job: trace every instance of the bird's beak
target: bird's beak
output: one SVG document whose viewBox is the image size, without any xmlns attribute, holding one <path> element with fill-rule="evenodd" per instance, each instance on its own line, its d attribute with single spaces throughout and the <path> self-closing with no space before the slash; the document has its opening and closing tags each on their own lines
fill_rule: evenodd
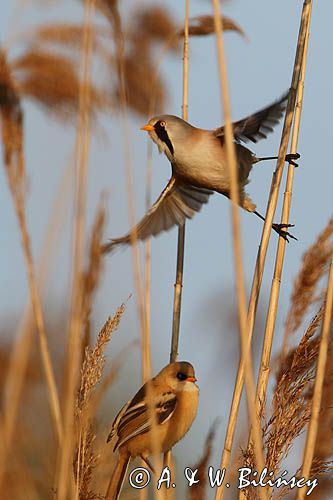
<svg viewBox="0 0 333 500">
<path fill-rule="evenodd" d="M 152 125 L 148 124 L 146 124 L 146 125 L 140 128 L 140 130 L 142 130 L 150 132 L 154 131 L 154 127 Z"/>
<path fill-rule="evenodd" d="M 187 381 L 195 383 L 197 380 L 197 378 L 195 377 L 189 377 L 188 376 Z"/>
</svg>

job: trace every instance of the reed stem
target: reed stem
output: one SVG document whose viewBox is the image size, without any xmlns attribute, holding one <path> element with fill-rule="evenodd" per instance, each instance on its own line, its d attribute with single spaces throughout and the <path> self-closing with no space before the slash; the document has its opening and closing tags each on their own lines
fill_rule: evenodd
<svg viewBox="0 0 333 500">
<path fill-rule="evenodd" d="M 173 318 L 170 357 L 170 363 L 176 361 L 178 356 L 179 343 L 180 327 L 181 304 L 183 283 L 184 254 L 185 248 L 185 220 L 184 224 L 178 228 L 177 256 L 176 271 L 176 277 L 174 287 Z M 182 117 L 184 120 L 188 120 L 188 84 L 189 52 L 189 0 L 185 0 L 184 38 L 183 49 L 183 86 L 182 109 Z M 170 467 L 172 462 L 171 451 L 164 454 L 164 464 Z"/>
<path fill-rule="evenodd" d="M 219 70 L 221 94 L 221 99 L 223 103 L 224 113 L 225 147 L 226 145 L 227 161 L 231 182 L 231 212 L 233 232 L 233 239 L 238 310 L 239 325 L 242 357 L 245 361 L 245 374 L 247 401 L 249 417 L 255 434 L 254 445 L 254 451 L 258 470 L 263 470 L 265 461 L 263 451 L 262 435 L 260 423 L 255 411 L 254 401 L 255 391 L 251 353 L 250 349 L 247 350 L 246 300 L 244 274 L 242 256 L 240 222 L 239 219 L 239 199 L 238 176 L 234 139 L 232 127 L 227 72 L 224 48 L 224 43 L 222 25 L 223 20 L 221 15 L 219 1 L 217 0 L 212 0 L 214 15 L 215 30 L 217 39 L 217 46 Z M 258 492 L 260 498 L 266 499 L 266 491 L 261 488 Z M 217 489 L 217 498 L 219 494 L 219 489 Z"/>
<path fill-rule="evenodd" d="M 268 311 L 266 323 L 264 341 L 257 386 L 256 403 L 258 415 L 262 413 L 265 403 L 267 386 L 270 370 L 269 366 L 275 326 L 278 304 L 286 242 L 283 238 L 279 238 L 275 264 L 274 275 L 272 281 Z M 304 54 L 300 79 L 298 85 L 297 100 L 295 112 L 290 153 L 297 153 L 299 133 L 303 102 L 304 84 L 306 72 L 308 45 L 310 29 L 311 15 L 310 11 L 304 49 Z M 287 224 L 289 220 L 291 205 L 295 165 L 289 164 L 283 203 L 281 222 Z"/>
<path fill-rule="evenodd" d="M 303 6 L 294 65 L 291 86 L 283 128 L 276 170 L 273 175 L 269 199 L 266 214 L 266 220 L 264 226 L 256 263 L 252 286 L 247 318 L 247 345 L 246 352 L 250 351 L 253 333 L 255 317 L 263 274 L 271 229 L 277 202 L 284 164 L 285 157 L 289 140 L 296 97 L 296 91 L 299 79 L 304 51 L 305 38 L 308 22 L 310 10 L 310 4 L 309 0 L 305 0 Z M 244 382 L 244 360 L 242 355 L 239 366 L 235 384 L 232 403 L 230 411 L 226 436 L 222 454 L 220 468 L 227 468 L 229 464 L 230 460 L 237 418 Z M 223 496 L 224 492 L 224 482 L 217 493 L 216 499 L 220 500 Z"/>
<path fill-rule="evenodd" d="M 178 356 L 180 324 L 181 309 L 181 305 L 183 282 L 184 254 L 185 246 L 185 221 L 184 224 L 178 228 L 177 258 L 176 271 L 176 276 L 174 288 L 173 318 L 172 325 L 172 334 L 170 358 L 170 362 L 175 362 Z M 182 118 L 187 121 L 188 117 L 188 92 L 189 48 L 189 0 L 185 0 L 184 40 L 183 51 L 183 87 L 182 110 Z"/>
</svg>

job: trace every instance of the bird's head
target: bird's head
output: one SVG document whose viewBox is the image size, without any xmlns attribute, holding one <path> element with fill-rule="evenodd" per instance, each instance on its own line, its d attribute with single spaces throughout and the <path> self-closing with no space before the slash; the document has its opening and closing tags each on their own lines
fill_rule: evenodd
<svg viewBox="0 0 333 500">
<path fill-rule="evenodd" d="M 178 117 L 173 115 L 160 115 L 150 119 L 148 123 L 140 129 L 147 131 L 152 139 L 157 145 L 161 154 L 163 151 L 171 162 L 174 160 L 175 148 L 187 138 L 191 134 L 193 127 L 185 121 Z"/>
<path fill-rule="evenodd" d="M 186 391 L 196 391 L 199 389 L 195 383 L 197 380 L 195 376 L 195 372 L 193 366 L 189 362 L 181 361 L 179 362 L 175 362 L 168 365 L 160 372 L 160 376 L 165 379 L 165 382 L 172 388 L 175 393 Z"/>
</svg>

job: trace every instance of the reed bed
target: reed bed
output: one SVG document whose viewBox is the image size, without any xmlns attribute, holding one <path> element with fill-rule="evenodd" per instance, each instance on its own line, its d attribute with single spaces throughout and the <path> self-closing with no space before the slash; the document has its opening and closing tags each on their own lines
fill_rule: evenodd
<svg viewBox="0 0 333 500">
<path fill-rule="evenodd" d="M 145 119 L 168 108 L 167 81 L 161 71 L 167 55 L 182 64 L 182 118 L 188 120 L 190 73 L 191 37 L 216 37 L 221 100 L 225 125 L 225 144 L 231 182 L 231 216 L 238 331 L 240 336 L 239 365 L 223 448 L 217 438 L 217 423 L 201 433 L 207 437 L 203 448 L 184 465 L 196 469 L 199 482 L 186 490 L 184 495 L 190 499 L 205 499 L 212 495 L 207 473 L 216 453 L 221 452 L 220 469 L 227 468 L 227 480 L 235 482 L 239 465 L 260 471 L 266 467 L 277 477 L 292 457 L 295 478 L 317 479 L 321 484 L 313 492 L 313 498 L 323 498 L 333 492 L 332 433 L 332 392 L 333 222 L 331 218 L 305 253 L 291 294 L 289 311 L 284 312 L 285 323 L 282 346 L 271 360 L 285 253 L 285 240 L 279 238 L 266 321 L 258 379 L 255 387 L 255 354 L 252 339 L 271 229 L 281 185 L 284 161 L 291 137 L 290 153 L 297 152 L 306 75 L 312 1 L 304 0 L 290 91 L 276 168 L 273 176 L 248 307 L 239 212 L 238 174 L 235 154 L 223 32 L 231 31 L 247 40 L 247 35 L 238 23 L 222 14 L 219 0 L 212 0 L 212 11 L 192 17 L 190 0 L 184 0 L 184 22 L 178 22 L 164 5 L 135 3 L 128 17 L 117 0 L 85 0 L 81 3 L 83 22 L 45 23 L 19 36 L 21 51 L 0 48 L 0 112 L 3 165 L 21 239 L 29 292 L 29 301 L 12 345 L 0 346 L 2 400 L 0 423 L 0 498 L 47 498 L 89 500 L 105 498 L 116 458 L 106 440 L 106 403 L 115 414 L 119 408 L 113 397 L 113 383 L 124 374 L 128 355 L 133 351 L 134 343 L 127 343 L 116 359 L 109 363 L 108 351 L 113 349 L 115 333 L 127 335 L 122 326 L 128 304 L 117 296 L 119 307 L 113 315 L 97 319 L 102 326 L 95 325 L 96 300 L 108 273 L 102 249 L 108 216 L 107 197 L 102 192 L 95 208 L 95 216 L 88 231 L 88 208 L 90 146 L 93 135 L 98 136 L 106 120 L 115 116 L 122 135 L 122 154 L 130 225 L 134 226 L 137 219 L 134 200 L 135 188 L 129 118 L 130 113 Z M 45 251 L 39 260 L 34 258 L 27 211 L 29 168 L 25 153 L 26 99 L 36 104 L 47 118 L 74 128 L 76 135 L 74 159 L 66 170 L 45 237 Z M 54 352 L 55 335 L 44 302 L 48 272 L 61 225 L 71 203 L 73 209 L 71 263 L 70 307 L 56 324 L 61 354 Z M 135 325 L 139 339 L 142 383 L 149 381 L 154 371 L 152 339 L 158 332 L 151 331 L 152 255 L 151 241 L 145 242 L 144 271 L 137 236 L 132 234 L 132 269 L 138 320 Z M 182 292 L 188 289 L 183 277 L 185 255 L 191 248 L 185 240 L 185 224 L 178 229 L 170 354 L 165 352 L 165 362 L 177 360 L 181 335 Z M 155 410 L 148 382 L 147 399 L 152 423 L 154 482 L 167 464 L 178 481 L 182 475 L 177 459 L 170 452 L 162 459 L 157 439 Z M 290 497 L 290 488 L 252 488 L 229 493 L 225 482 L 213 492 L 216 498 L 280 499 Z M 295 166 L 289 164 L 280 223 L 289 223 Z M 238 447 L 233 443 L 244 383 L 246 387 L 248 426 L 243 426 Z M 152 202 L 152 148 L 150 144 L 147 150 L 146 209 Z M 150 493 L 159 498 L 180 498 L 177 490 L 151 487 Z M 121 497 L 137 498 L 127 484 Z M 95 65 L 101 65 L 107 70 L 96 79 Z M 299 488 L 294 498 L 305 498 L 307 488 Z M 148 498 L 148 490 L 142 490 L 139 498 Z M 122 404 L 131 396 L 123 391 Z M 35 331 L 37 335 L 40 360 L 37 356 Z M 112 284 L 113 294 L 117 295 L 117 285 Z"/>
</svg>

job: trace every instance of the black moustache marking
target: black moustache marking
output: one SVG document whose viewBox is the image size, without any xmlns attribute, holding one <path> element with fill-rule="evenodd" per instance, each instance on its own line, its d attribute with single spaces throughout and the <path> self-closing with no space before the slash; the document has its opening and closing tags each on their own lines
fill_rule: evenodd
<svg viewBox="0 0 333 500">
<path fill-rule="evenodd" d="M 167 132 L 165 128 L 165 127 L 162 126 L 160 121 L 158 121 L 154 126 L 155 131 L 159 139 L 166 144 L 169 150 L 172 155 L 174 154 L 174 149 Z"/>
</svg>

